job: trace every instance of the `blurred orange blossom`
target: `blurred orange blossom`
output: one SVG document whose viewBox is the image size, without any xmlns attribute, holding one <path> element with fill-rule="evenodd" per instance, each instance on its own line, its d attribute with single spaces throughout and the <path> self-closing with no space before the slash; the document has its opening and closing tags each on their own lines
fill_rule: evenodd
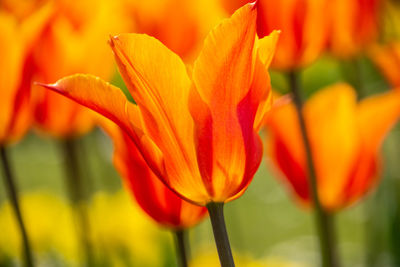
<svg viewBox="0 0 400 267">
<path fill-rule="evenodd" d="M 37 34 L 44 26 L 44 21 L 42 17 L 36 15 L 28 16 L 23 23 L 19 23 L 15 17 L 11 16 L 2 10 L 0 4 L 0 56 L 1 60 L 0 71 L 0 100 L 1 104 L 0 121 L 0 145 L 5 145 L 9 143 L 17 141 L 28 130 L 31 125 L 32 119 L 30 112 L 30 104 L 31 96 L 29 88 L 25 85 L 30 82 L 24 79 L 24 74 L 29 72 L 29 62 L 25 56 L 30 53 Z M 40 15 L 46 16 L 46 12 Z"/>
<path fill-rule="evenodd" d="M 107 119 L 102 119 L 100 123 L 113 140 L 114 146 L 114 165 L 124 180 L 129 190 L 133 195 L 139 205 L 151 218 L 162 226 L 175 230 L 187 228 L 197 224 L 206 214 L 206 208 L 197 206 L 183 200 L 162 183 L 147 165 L 137 148 L 128 135 L 115 124 Z"/>
<path fill-rule="evenodd" d="M 328 44 L 333 54 L 341 58 L 346 58 L 353 57 L 377 39 L 380 28 L 381 5 L 385 1 L 381 0 L 330 0 L 329 3 L 329 37 Z"/>
<path fill-rule="evenodd" d="M 125 13 L 132 21 L 131 29 L 138 33 L 144 33 L 154 37 L 160 41 L 166 46 L 181 57 L 186 62 L 192 62 L 201 48 L 202 42 L 207 34 L 219 21 L 224 15 L 223 9 L 219 5 L 218 1 L 212 0 L 149 0 L 145 1 L 137 0 L 122 0 L 125 6 Z"/>
<path fill-rule="evenodd" d="M 24 72 L 21 78 L 25 81 L 25 90 L 29 91 L 32 81 L 38 81 L 46 83 L 51 82 L 65 76 L 80 72 L 91 73 L 107 80 L 111 78 L 115 71 L 112 55 L 107 47 L 107 40 L 110 33 L 124 31 L 125 27 L 121 16 L 122 12 L 117 1 L 99 0 L 89 0 L 77 1 L 57 0 L 37 1 L 32 0 L 28 1 L 2 1 L 0 9 L 16 19 L 19 23 L 23 23 L 32 16 L 41 17 L 44 24 L 41 30 L 36 32 L 35 41 L 32 45 L 32 50 L 25 56 L 27 61 L 26 66 L 28 70 Z M 33 112 L 36 125 L 42 132 L 60 138 L 76 136 L 87 132 L 95 125 L 92 116 L 92 112 L 85 108 L 48 90 L 36 87 L 33 93 L 34 100 Z"/>
<path fill-rule="evenodd" d="M 210 202 L 226 202 L 241 196 L 247 188 L 260 164 L 262 153 L 262 146 L 258 131 L 264 116 L 271 106 L 271 92 L 269 75 L 267 69 L 272 59 L 279 33 L 275 32 L 259 41 L 256 36 L 257 7 L 253 4 L 247 4 L 212 30 L 205 40 L 203 49 L 192 67 L 186 67 L 180 58 L 155 39 L 146 35 L 136 34 L 122 34 L 114 37 L 110 40 L 120 71 L 129 90 L 138 105 L 130 104 L 120 90 L 98 78 L 87 75 L 77 75 L 65 78 L 52 85 L 46 87 L 62 94 L 94 110 L 111 119 L 125 131 L 139 149 L 144 159 L 156 175 L 171 189 L 184 199 L 203 206 Z"/>
<path fill-rule="evenodd" d="M 379 177 L 381 164 L 379 153 L 379 149 L 385 136 L 397 120 L 400 114 L 400 91 L 392 91 L 388 93 L 367 98 L 357 104 L 355 91 L 347 84 L 337 84 L 319 91 L 306 102 L 303 110 L 310 139 L 312 155 L 316 171 L 319 198 L 323 207 L 329 211 L 335 211 L 351 204 L 359 199 L 375 185 Z M 267 148 L 275 164 L 282 173 L 285 180 L 301 203 L 309 205 L 311 201 L 307 177 L 306 158 L 295 109 L 293 102 L 278 107 L 271 110 L 267 118 L 267 124 L 268 133 Z"/>
</svg>

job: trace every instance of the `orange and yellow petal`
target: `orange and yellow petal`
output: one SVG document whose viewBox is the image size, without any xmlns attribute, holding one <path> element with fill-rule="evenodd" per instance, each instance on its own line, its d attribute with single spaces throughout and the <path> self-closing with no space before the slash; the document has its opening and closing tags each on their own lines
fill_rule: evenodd
<svg viewBox="0 0 400 267">
<path fill-rule="evenodd" d="M 267 97 L 266 91 L 269 83 L 264 83 L 261 87 L 264 91 L 253 85 L 254 75 L 259 74 L 254 71 L 256 60 L 259 60 L 255 46 L 256 38 L 256 22 L 257 10 L 255 4 L 247 4 L 236 12 L 231 18 L 226 20 L 213 30 L 206 39 L 203 49 L 195 63 L 193 71 L 193 85 L 189 103 L 191 113 L 195 123 L 198 160 L 204 183 L 206 185 L 212 201 L 221 202 L 233 197 L 247 186 L 259 164 L 261 152 L 259 140 L 253 128 L 255 117 L 259 104 L 260 98 Z M 265 70 L 263 81 L 268 81 L 268 75 Z M 254 95 L 260 96 L 256 102 Z"/>
<path fill-rule="evenodd" d="M 140 111 L 137 106 L 129 102 L 120 89 L 104 81 L 97 77 L 90 75 L 76 74 L 62 79 L 51 85 L 39 84 L 44 87 L 65 96 L 90 109 L 102 115 L 117 124 L 132 140 L 137 146 L 148 164 L 157 175 L 164 172 L 163 155 L 151 139 L 143 132 L 142 119 Z"/>
<path fill-rule="evenodd" d="M 185 198 L 204 203 L 207 198 L 207 194 L 202 183 L 198 169 L 193 141 L 193 122 L 188 109 L 188 98 L 191 81 L 188 76 L 185 65 L 180 58 L 156 39 L 142 34 L 122 34 L 112 38 L 111 43 L 120 71 L 134 99 L 138 105 L 143 117 L 144 130 L 147 134 L 161 150 L 164 156 L 167 177 L 163 177 L 164 182 Z"/>
<path fill-rule="evenodd" d="M 309 138 L 312 146 L 313 159 L 316 171 L 319 195 L 322 203 L 325 207 L 330 208 L 335 206 L 348 178 L 348 174 L 352 168 L 361 146 L 359 139 L 359 134 L 357 128 L 357 119 L 356 115 L 357 99 L 355 90 L 346 84 L 337 84 L 324 89 L 315 94 L 306 104 L 304 108 Z M 332 167 L 333 162 L 335 167 Z"/>
</svg>

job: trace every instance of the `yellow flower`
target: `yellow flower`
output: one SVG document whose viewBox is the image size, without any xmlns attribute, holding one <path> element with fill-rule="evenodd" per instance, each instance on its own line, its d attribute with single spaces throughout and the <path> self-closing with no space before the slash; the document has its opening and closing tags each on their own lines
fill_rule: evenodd
<svg viewBox="0 0 400 267">
<path fill-rule="evenodd" d="M 157 227 L 157 225 L 150 220 L 126 193 L 121 191 L 114 195 L 99 193 L 94 196 L 90 206 L 91 236 L 92 245 L 96 251 L 96 257 L 100 260 L 106 253 L 112 263 L 121 264 L 121 255 L 124 254 L 128 257 L 130 262 L 134 262 L 138 266 L 161 266 L 163 258 L 162 253 L 162 246 L 165 242 L 166 237 Z"/>
<path fill-rule="evenodd" d="M 67 203 L 55 196 L 48 193 L 37 192 L 24 195 L 21 198 L 21 207 L 25 220 L 28 233 L 35 253 L 39 254 L 56 251 L 64 258 L 70 262 L 78 259 L 77 243 L 75 229 L 71 210 Z M 0 240 L 0 255 L 4 254 L 16 258 L 20 257 L 21 246 L 20 239 L 20 234 L 16 224 L 14 213 L 10 203 L 6 202 L 0 208 L 0 228 L 5 229 Z"/>
</svg>

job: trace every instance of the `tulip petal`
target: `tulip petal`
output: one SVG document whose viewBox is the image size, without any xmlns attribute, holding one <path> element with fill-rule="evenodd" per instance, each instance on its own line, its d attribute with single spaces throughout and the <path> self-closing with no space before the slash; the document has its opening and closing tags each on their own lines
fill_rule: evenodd
<svg viewBox="0 0 400 267">
<path fill-rule="evenodd" d="M 147 136 L 142 132 L 141 117 L 139 109 L 133 104 L 128 101 L 120 89 L 94 76 L 90 75 L 77 74 L 61 79 L 52 85 L 38 84 L 63 95 L 97 112 L 113 121 L 126 132 L 139 148 L 144 148 L 141 151 L 149 164 L 158 175 L 163 171 L 162 154 Z"/>
<path fill-rule="evenodd" d="M 292 190 L 296 192 L 296 194 L 302 202 L 307 202 L 309 199 L 309 187 L 306 166 L 305 153 L 296 111 L 294 106 L 291 102 L 274 107 L 269 113 L 265 121 L 268 127 L 268 137 L 267 148 L 276 166 L 278 166 L 283 175 L 287 178 Z"/>
<path fill-rule="evenodd" d="M 207 193 L 201 181 L 200 173 L 198 169 L 195 150 L 193 143 L 193 122 L 188 109 L 188 96 L 191 83 L 187 73 L 186 68 L 181 59 L 156 39 L 142 34 L 122 34 L 112 38 L 111 43 L 120 71 L 128 87 L 142 114 L 146 133 L 160 149 L 164 155 L 167 177 L 163 177 L 165 183 L 184 197 L 195 202 L 199 199 L 203 202 Z"/>
<path fill-rule="evenodd" d="M 356 159 L 361 145 L 356 125 L 356 93 L 349 85 L 343 84 L 337 84 L 324 89 L 315 94 L 306 104 L 304 109 L 310 142 L 311 142 L 313 153 L 313 159 L 316 170 L 320 199 L 326 208 L 334 207 L 337 203 L 347 179 L 347 175 L 351 170 Z M 332 167 L 333 162 L 335 167 Z"/>
<path fill-rule="evenodd" d="M 278 42 L 281 31 L 277 30 L 273 30 L 270 35 L 266 36 L 259 40 L 258 41 L 258 46 L 259 56 L 262 62 L 265 66 L 267 69 L 270 65 L 273 59 L 275 54 L 276 46 Z"/>
<path fill-rule="evenodd" d="M 198 161 L 204 182 L 213 201 L 225 201 L 240 192 L 248 184 L 252 177 L 253 171 L 259 163 L 258 141 L 253 129 L 254 119 L 260 99 L 254 104 L 255 94 L 258 90 L 252 90 L 255 63 L 258 58 L 255 46 L 256 34 L 255 30 L 257 11 L 254 4 L 247 4 L 236 12 L 231 18 L 226 20 L 210 32 L 205 41 L 204 47 L 194 65 L 193 74 L 193 84 L 189 104 L 191 113 L 195 123 Z"/>
<path fill-rule="evenodd" d="M 193 76 L 193 80 L 198 91 L 202 99 L 209 105 L 217 105 L 224 100 L 223 104 L 236 106 L 240 100 L 242 100 L 247 93 L 250 87 L 254 65 L 254 60 L 253 53 L 255 53 L 254 46 L 256 34 L 255 30 L 257 11 L 255 4 L 248 4 L 238 10 L 231 18 L 226 20 L 211 31 L 205 40 L 203 49 L 194 64 Z"/>
<path fill-rule="evenodd" d="M 385 137 L 389 131 L 394 125 L 399 118 L 400 114 L 400 93 L 397 89 L 387 93 L 370 97 L 361 101 L 357 109 L 357 120 L 362 144 L 362 148 L 359 153 L 357 160 L 354 164 L 353 169 L 348 178 L 348 182 L 344 191 L 345 205 L 351 203 L 357 200 L 367 192 L 377 182 L 380 177 L 379 172 L 380 162 L 379 149 Z"/>
<path fill-rule="evenodd" d="M 394 90 L 387 93 L 367 98 L 361 101 L 357 110 L 358 118 L 358 123 L 363 141 L 369 151 L 376 153 L 382 143 L 384 138 L 388 132 L 394 125 L 398 119 L 400 114 L 400 90 Z"/>
</svg>

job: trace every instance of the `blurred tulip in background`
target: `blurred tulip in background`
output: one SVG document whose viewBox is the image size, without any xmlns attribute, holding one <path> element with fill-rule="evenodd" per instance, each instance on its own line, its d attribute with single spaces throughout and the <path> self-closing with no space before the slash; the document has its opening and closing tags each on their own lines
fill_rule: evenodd
<svg viewBox="0 0 400 267">
<path fill-rule="evenodd" d="M 19 23 L 16 18 L 2 11 L 0 5 L 0 17 L 1 39 L 0 43 L 1 47 L 0 52 L 1 61 L 0 76 L 0 100 L 1 104 L 0 123 L 0 144 L 3 145 L 16 141 L 21 138 L 26 131 L 30 128 L 32 119 L 30 107 L 31 95 L 29 87 L 27 87 L 27 82 L 24 78 L 24 74 L 29 71 L 30 66 L 26 58 L 32 49 L 33 43 L 37 37 L 35 33 L 41 31 L 44 22 L 39 16 L 29 16 L 24 23 Z"/>
<path fill-rule="evenodd" d="M 208 32 L 223 18 L 224 14 L 223 10 L 218 3 L 218 1 L 210 0 L 194 0 L 190 1 L 180 0 L 150 0 L 146 1 L 134 0 L 123 0 L 126 15 L 131 19 L 131 24 L 132 32 L 144 33 L 154 37 L 157 39 L 187 62 L 193 61 L 201 48 L 204 39 Z"/>
<path fill-rule="evenodd" d="M 361 52 L 375 41 L 378 39 L 380 30 L 382 30 L 381 11 L 384 0 L 331 0 L 329 4 L 328 14 L 323 15 L 329 19 L 329 34 L 328 45 L 331 52 L 336 56 L 340 58 L 347 58 L 354 57 L 357 53 Z"/>
<path fill-rule="evenodd" d="M 338 84 L 321 90 L 314 95 L 305 103 L 304 112 L 318 184 L 318 193 L 322 206 L 329 211 L 337 211 L 357 201 L 374 187 L 379 179 L 382 166 L 382 162 L 379 151 L 384 138 L 400 116 L 400 94 L 396 91 L 370 97 L 357 104 L 355 91 L 347 84 Z M 275 164 L 282 173 L 284 180 L 289 186 L 300 203 L 310 205 L 310 199 L 309 186 L 307 181 L 305 152 L 303 147 L 297 118 L 293 104 L 286 104 L 272 110 L 267 119 L 268 138 L 267 143 L 267 149 Z"/>
</svg>

